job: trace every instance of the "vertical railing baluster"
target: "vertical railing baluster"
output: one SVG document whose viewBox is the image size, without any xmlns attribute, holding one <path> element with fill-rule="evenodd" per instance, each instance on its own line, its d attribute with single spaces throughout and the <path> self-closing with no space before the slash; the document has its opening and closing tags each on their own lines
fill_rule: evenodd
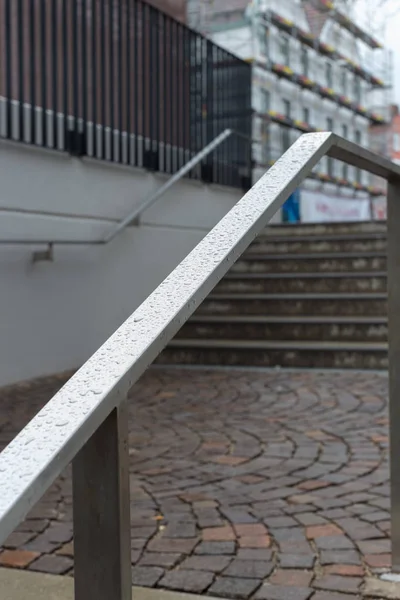
<svg viewBox="0 0 400 600">
<path fill-rule="evenodd" d="M 168 97 L 167 95 L 169 106 L 169 138 L 170 142 L 169 153 L 169 172 L 171 175 L 174 171 L 174 141 L 175 121 L 174 123 L 175 115 L 174 109 L 173 76 L 174 72 L 173 63 L 174 59 L 173 50 L 174 41 L 173 30 L 174 21 L 172 19 L 168 19 L 169 27 L 169 55 L 168 66 L 169 70 L 168 87 Z"/>
<path fill-rule="evenodd" d="M 57 0 L 52 0 L 51 11 L 51 43 L 52 65 L 52 112 L 53 148 L 58 149 L 58 34 L 57 36 L 58 28 L 58 23 Z"/>
<path fill-rule="evenodd" d="M 75 600 L 87 600 L 92 598 L 98 600 L 131 600 L 130 520 L 129 465 L 128 434 L 128 404 L 126 400 L 109 415 L 73 460 L 73 512 L 74 534 L 74 568 Z"/>
<path fill-rule="evenodd" d="M 167 126 L 168 114 L 168 104 L 167 81 L 168 81 L 167 74 L 168 65 L 167 58 L 167 28 L 169 21 L 164 13 L 162 14 L 163 32 L 163 53 L 162 51 L 163 59 L 163 93 L 162 97 L 163 113 L 163 137 L 164 147 L 163 170 L 166 174 L 168 172 L 167 165 L 167 156 L 168 130 Z"/>
<path fill-rule="evenodd" d="M 175 150 L 174 155 L 174 160 L 173 173 L 179 169 L 179 122 L 180 118 L 179 107 L 179 61 L 180 59 L 178 47 L 178 38 L 179 36 L 178 25 L 176 21 L 172 21 L 173 30 L 172 45 L 176 52 L 173 52 L 172 89 L 171 102 L 174 106 L 174 119 L 173 123 L 174 127 L 174 146 Z"/>
<path fill-rule="evenodd" d="M 133 79 L 131 71 L 131 0 L 128 0 L 126 6 L 126 38 L 125 61 L 126 69 L 125 73 L 126 81 L 126 126 L 127 138 L 126 163 L 131 165 L 131 79 Z"/>
<path fill-rule="evenodd" d="M 115 108 L 114 106 L 115 90 L 116 74 L 114 70 L 114 0 L 109 0 L 108 5 L 108 23 L 109 33 L 108 37 L 109 51 L 109 79 L 108 83 L 109 89 L 109 106 L 110 128 L 110 160 L 114 162 L 114 116 Z"/>
<path fill-rule="evenodd" d="M 101 0 L 101 12 L 100 35 L 100 39 L 101 59 L 100 63 L 101 83 L 101 136 L 102 144 L 101 159 L 107 159 L 106 133 L 106 114 L 107 116 L 106 107 L 106 76 L 107 72 L 106 53 L 106 43 L 105 24 L 106 20 L 105 15 L 105 0 Z"/>
<path fill-rule="evenodd" d="M 98 0 L 92 0 L 91 5 L 92 9 L 91 30 L 91 52 L 92 56 L 91 61 L 92 91 L 92 151 L 94 157 L 99 157 L 101 153 L 98 140 L 97 119 L 97 96 L 98 92 L 97 87 L 97 70 L 98 66 L 97 51 L 97 21 L 96 17 Z"/>
<path fill-rule="evenodd" d="M 12 42 L 11 15 L 11 6 L 10 4 L 11 0 L 5 0 L 4 30 L 5 40 L 5 102 L 6 115 L 5 119 L 6 131 L 5 137 L 10 138 L 12 137 L 12 69 L 13 71 Z"/>
<path fill-rule="evenodd" d="M 141 2 L 141 7 L 141 69 L 142 113 L 142 146 L 141 151 L 142 161 L 141 166 L 143 166 L 145 154 L 147 147 L 146 139 L 147 135 L 147 122 L 149 95 L 148 97 L 147 90 L 148 78 L 149 76 L 147 66 L 147 61 L 146 42 L 149 43 L 148 30 L 148 18 L 149 4 Z"/>
<path fill-rule="evenodd" d="M 41 8 L 40 13 L 40 24 L 41 66 L 40 70 L 41 76 L 41 91 L 42 113 L 42 146 L 47 146 L 47 42 L 46 2 L 41 2 L 40 5 Z"/>
<path fill-rule="evenodd" d="M 35 92 L 36 74 L 36 67 L 35 50 L 36 46 L 35 37 L 35 0 L 30 0 L 29 11 L 29 50 L 30 62 L 29 66 L 30 72 L 29 78 L 30 88 L 30 140 L 29 138 L 30 143 L 34 144 L 36 139 L 36 96 Z"/>
<path fill-rule="evenodd" d="M 149 123 L 149 139 L 148 154 L 150 161 L 150 163 L 153 167 L 154 154 L 155 132 L 155 121 L 156 117 L 155 112 L 155 77 L 156 75 L 154 67 L 154 29 L 155 11 L 150 5 L 149 10 L 149 28 L 147 41 L 148 43 L 148 68 L 146 69 L 148 77 L 148 85 Z"/>
<path fill-rule="evenodd" d="M 138 25 L 139 13 L 138 0 L 133 0 L 134 4 L 134 54 L 135 66 L 134 73 L 135 71 L 134 94 L 134 118 L 135 152 L 135 159 L 134 164 L 139 165 L 138 157 L 139 145 L 138 141 L 139 133 L 139 90 L 140 80 L 139 75 L 140 71 L 139 50 L 139 30 Z"/>
<path fill-rule="evenodd" d="M 157 157 L 156 164 L 157 171 L 160 170 L 160 158 L 161 154 L 160 150 L 160 115 L 161 111 L 160 98 L 160 80 L 161 76 L 160 53 L 160 37 L 161 25 L 160 27 L 161 16 L 160 12 L 156 10 L 154 22 L 155 32 L 155 83 L 156 87 L 155 94 L 155 149 Z"/>
<path fill-rule="evenodd" d="M 67 138 L 69 127 L 69 68 L 68 53 L 69 49 L 68 38 L 68 21 L 67 0 L 63 0 L 62 13 L 62 47 L 63 69 L 62 90 L 63 88 L 63 133 L 64 131 L 63 149 L 67 149 Z"/>
<path fill-rule="evenodd" d="M 176 109 L 177 138 L 176 142 L 177 152 L 177 171 L 182 167 L 181 161 L 182 139 L 181 140 L 182 128 L 181 122 L 182 120 L 182 74 L 181 70 L 182 64 L 182 47 L 181 43 L 182 39 L 182 26 L 176 22 L 176 97 L 177 111 Z"/>
<path fill-rule="evenodd" d="M 400 361 L 400 238 L 399 234 L 400 212 L 400 179 L 389 181 L 387 199 L 388 252 L 388 318 L 389 392 L 390 462 L 391 504 L 391 532 L 392 554 L 392 570 L 396 573 L 400 573 L 400 437 L 399 433 L 400 419 L 400 371 L 399 367 Z"/>
<path fill-rule="evenodd" d="M 17 7 L 18 47 L 18 76 L 19 84 L 18 82 L 19 94 L 18 103 L 19 115 L 18 140 L 24 141 L 25 137 L 24 132 L 24 100 L 25 96 L 24 91 L 24 41 L 23 37 L 24 25 L 24 21 L 22 0 L 18 0 Z"/>
<path fill-rule="evenodd" d="M 122 61 L 123 47 L 122 49 L 123 41 L 122 16 L 122 7 L 123 3 L 119 1 L 118 8 L 118 88 L 118 143 L 119 141 L 118 150 L 118 161 L 123 164 L 123 138 L 122 134 L 124 126 L 123 113 L 123 90 L 126 94 L 126 85 L 128 85 L 128 80 L 123 87 L 123 68 Z M 125 53 L 126 55 L 126 48 Z"/>
<path fill-rule="evenodd" d="M 81 130 L 82 138 L 81 136 L 82 141 L 80 149 L 81 153 L 87 154 L 88 148 L 87 136 L 88 132 L 87 123 L 87 100 L 88 96 L 87 92 L 88 82 L 88 64 L 87 41 L 87 0 L 81 0 L 81 66 L 80 64 L 81 72 L 81 84 L 82 88 L 81 93 L 81 110 L 82 126 Z"/>
<path fill-rule="evenodd" d="M 73 120 L 73 150 L 75 154 L 79 147 L 79 83 L 80 85 L 79 70 L 78 33 L 78 19 L 77 0 L 72 0 L 72 70 L 73 68 L 72 77 L 73 114 L 72 116 Z"/>
</svg>

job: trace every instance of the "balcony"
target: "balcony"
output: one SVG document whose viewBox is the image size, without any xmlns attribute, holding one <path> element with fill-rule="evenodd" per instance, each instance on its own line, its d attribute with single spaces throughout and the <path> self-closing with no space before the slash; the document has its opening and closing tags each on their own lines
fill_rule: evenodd
<svg viewBox="0 0 400 600">
<path fill-rule="evenodd" d="M 314 50 L 323 56 L 327 56 L 333 59 L 339 59 L 344 61 L 347 68 L 374 87 L 381 88 L 385 87 L 385 82 L 380 78 L 374 75 L 351 59 L 347 58 L 333 46 L 320 41 L 317 37 L 310 33 L 305 31 L 299 27 L 292 21 L 279 15 L 278 13 L 270 10 L 265 13 L 267 19 L 270 19 L 271 23 L 281 30 L 288 33 L 297 39 L 303 44 Z"/>
</svg>

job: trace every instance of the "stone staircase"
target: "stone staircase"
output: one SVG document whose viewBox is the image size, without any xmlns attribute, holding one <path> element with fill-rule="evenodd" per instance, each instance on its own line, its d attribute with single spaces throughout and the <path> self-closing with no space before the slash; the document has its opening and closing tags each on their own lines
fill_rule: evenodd
<svg viewBox="0 0 400 600">
<path fill-rule="evenodd" d="M 227 365 L 236 366 L 383 369 L 387 368 L 386 270 L 386 223 L 348 223 L 342 224 L 270 226 L 250 247 L 199 308 L 160 357 L 162 364 L 200 365 Z"/>
</svg>

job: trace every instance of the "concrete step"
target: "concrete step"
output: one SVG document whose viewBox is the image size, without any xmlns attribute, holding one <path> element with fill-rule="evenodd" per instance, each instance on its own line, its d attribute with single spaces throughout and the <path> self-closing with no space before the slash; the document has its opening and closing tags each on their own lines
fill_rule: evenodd
<svg viewBox="0 0 400 600">
<path fill-rule="evenodd" d="M 314 342 L 280 341 L 269 342 L 265 341 L 241 341 L 229 339 L 221 340 L 174 339 L 170 345 L 160 356 L 158 360 L 159 364 L 200 365 L 213 365 L 267 367 L 281 366 L 295 368 L 326 368 L 383 369 L 387 369 L 387 347 L 385 343 Z"/>
<path fill-rule="evenodd" d="M 177 335 L 177 339 L 216 340 L 252 340 L 275 341 L 291 340 L 312 341 L 338 341 L 361 342 L 365 341 L 382 343 L 387 341 L 387 320 L 383 317 L 280 317 L 246 316 L 199 316 L 195 315 L 183 327 Z"/>
<path fill-rule="evenodd" d="M 369 222 L 354 222 L 306 224 L 302 223 L 290 224 L 273 224 L 266 227 L 263 233 L 266 235 L 278 236 L 291 236 L 314 235 L 319 236 L 333 234 L 331 235 L 370 233 L 387 233 L 387 226 L 386 222 Z"/>
<path fill-rule="evenodd" d="M 327 253 L 338 252 L 345 253 L 386 252 L 387 243 L 386 236 L 380 235 L 374 237 L 368 236 L 360 237 L 326 236 L 320 239 L 314 236 L 304 237 L 292 236 L 292 238 L 276 238 L 268 239 L 268 235 L 256 239 L 246 252 L 246 256 L 255 253 L 286 253 L 290 254 L 295 253 Z"/>
<path fill-rule="evenodd" d="M 258 315 L 265 316 L 288 315 L 298 315 L 309 316 L 316 315 L 333 316 L 337 315 L 344 316 L 386 316 L 387 310 L 386 293 L 330 294 L 256 294 L 252 293 L 242 294 L 220 294 L 211 294 L 201 305 L 196 314 L 203 315 Z"/>
<path fill-rule="evenodd" d="M 308 273 L 304 274 L 290 273 L 259 274 L 255 273 L 228 273 L 215 288 L 215 293 L 247 293 L 304 293 L 317 293 L 342 292 L 346 293 L 369 292 L 386 292 L 386 272 L 375 272 L 371 273 Z"/>
<path fill-rule="evenodd" d="M 247 253 L 232 267 L 231 272 L 240 273 L 285 273 L 290 272 L 301 273 L 354 272 L 362 273 L 375 271 L 386 272 L 386 253 L 354 253 L 354 255 L 341 252 L 337 253 L 277 254 L 269 254 Z"/>
</svg>

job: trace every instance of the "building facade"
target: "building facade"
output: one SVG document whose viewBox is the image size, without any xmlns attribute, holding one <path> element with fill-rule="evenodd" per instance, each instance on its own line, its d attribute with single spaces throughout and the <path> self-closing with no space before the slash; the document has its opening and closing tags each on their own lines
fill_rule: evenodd
<svg viewBox="0 0 400 600">
<path fill-rule="evenodd" d="M 253 128 L 255 172 L 256 179 L 303 133 L 329 130 L 369 148 L 371 134 L 376 126 L 378 132 L 389 120 L 391 56 L 381 43 L 355 22 L 335 3 L 330 0 L 260 0 L 248 3 L 243 0 L 235 0 L 229 4 L 220 0 L 190 0 L 188 6 L 188 22 L 223 46 L 253 65 L 253 90 L 252 99 L 255 116 Z M 300 196 L 302 220 L 369 218 L 375 198 L 382 197 L 383 189 L 365 173 L 329 158 L 324 158 L 302 187 Z"/>
</svg>

